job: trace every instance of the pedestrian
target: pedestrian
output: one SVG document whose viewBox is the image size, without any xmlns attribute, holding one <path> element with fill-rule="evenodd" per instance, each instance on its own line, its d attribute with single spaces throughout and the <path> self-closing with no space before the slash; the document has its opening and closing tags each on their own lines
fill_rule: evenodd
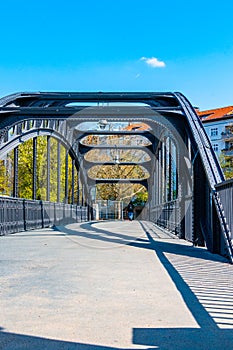
<svg viewBox="0 0 233 350">
<path fill-rule="evenodd" d="M 133 220 L 134 216 L 134 206 L 131 200 L 127 207 L 128 218 L 131 222 Z"/>
</svg>

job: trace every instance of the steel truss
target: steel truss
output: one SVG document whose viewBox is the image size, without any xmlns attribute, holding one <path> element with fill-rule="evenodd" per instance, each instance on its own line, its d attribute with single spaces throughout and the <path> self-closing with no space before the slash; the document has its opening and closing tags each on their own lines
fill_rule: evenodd
<svg viewBox="0 0 233 350">
<path fill-rule="evenodd" d="M 190 103 L 181 93 L 39 93 L 18 93 L 0 99 L 0 159 L 11 150 L 14 150 L 14 198 L 18 195 L 18 147 L 20 143 L 32 138 L 34 146 L 33 158 L 34 166 L 33 196 L 35 200 L 36 187 L 35 180 L 37 168 L 36 161 L 36 140 L 39 135 L 47 136 L 47 150 L 48 154 L 47 165 L 47 201 L 50 199 L 49 177 L 50 149 L 50 138 L 54 137 L 65 147 L 72 160 L 72 204 L 74 200 L 74 176 L 76 169 L 79 173 L 78 187 L 80 195 L 77 204 L 86 205 L 91 219 L 91 206 L 90 189 L 98 183 L 104 182 L 115 183 L 116 179 L 92 179 L 88 176 L 88 170 L 94 165 L 102 165 L 100 161 L 92 162 L 88 161 L 85 156 L 90 150 L 99 149 L 114 149 L 114 146 L 86 145 L 81 142 L 86 135 L 140 135 L 148 139 L 150 145 L 140 147 L 130 146 L 121 149 L 141 149 L 149 155 L 150 159 L 142 164 L 150 173 L 150 178 L 141 180 L 127 179 L 128 182 L 142 184 L 148 189 L 149 195 L 147 219 L 165 227 L 179 236 L 187 239 L 198 245 L 206 245 L 211 252 L 221 254 L 233 262 L 232 231 L 232 212 L 227 209 L 227 191 L 232 194 L 232 182 L 225 186 L 223 173 L 200 120 Z M 115 122 L 133 122 L 146 123 L 150 130 L 140 131 L 89 130 L 85 131 L 79 129 L 80 124 L 87 121 L 97 123 L 102 117 L 110 123 Z M 59 177 L 58 172 L 58 197 L 56 201 L 60 202 Z M 117 179 L 120 184 L 127 181 L 124 179 Z M 104 164 L 114 165 L 110 160 Z M 66 199 L 68 185 L 66 176 Z M 68 156 L 66 162 L 66 175 L 67 171 Z M 124 164 L 133 165 L 133 161 Z M 118 105 L 126 103 L 123 107 Z"/>
</svg>

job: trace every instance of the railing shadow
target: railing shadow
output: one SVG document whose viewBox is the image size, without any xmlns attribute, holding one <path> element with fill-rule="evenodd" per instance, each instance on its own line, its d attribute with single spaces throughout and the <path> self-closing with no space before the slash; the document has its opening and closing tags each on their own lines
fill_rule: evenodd
<svg viewBox="0 0 233 350">
<path fill-rule="evenodd" d="M 132 339 L 134 344 L 144 345 L 163 350 L 197 350 L 202 349 L 221 350 L 231 348 L 233 344 L 233 281 L 232 266 L 226 259 L 221 256 L 212 254 L 205 249 L 179 243 L 175 239 L 174 243 L 156 239 L 155 241 L 151 234 L 144 228 L 148 241 L 145 239 L 141 242 L 133 237 L 123 234 L 112 233 L 102 229 L 101 230 L 84 223 L 83 228 L 88 229 L 87 236 L 92 238 L 116 243 L 116 238 L 118 244 L 127 244 L 134 247 L 153 250 L 168 273 L 182 297 L 186 305 L 197 323 L 197 328 L 134 328 Z M 179 315 L 174 315 L 174 318 L 179 317 Z"/>
<path fill-rule="evenodd" d="M 65 226 L 56 226 L 55 230 L 63 233 L 69 237 L 77 237 L 77 238 L 81 237 L 89 239 L 95 241 L 99 241 L 121 245 L 135 245 L 136 247 L 138 243 L 140 248 L 148 248 L 149 250 L 150 243 L 148 239 L 140 237 L 132 236 L 124 234 L 111 232 L 103 229 L 99 229 L 95 227 L 89 223 L 79 225 L 82 230 L 77 230 L 69 228 Z"/>
<path fill-rule="evenodd" d="M 3 328 L 0 328 L 0 350 L 33 350 L 31 349 L 39 350 L 121 350 L 120 348 L 108 346 L 104 346 L 93 344 L 73 342 L 60 340 L 51 339 L 33 336 L 13 333 L 8 332 L 4 332 Z M 129 350 L 134 350 L 133 348 Z"/>
<path fill-rule="evenodd" d="M 205 249 L 185 245 L 174 240 L 174 243 L 153 238 L 152 234 L 144 229 L 147 237 L 138 239 L 130 235 L 110 232 L 102 229 L 98 229 L 91 225 L 84 224 L 79 227 L 83 227 L 83 232 L 70 229 L 66 227 L 57 228 L 57 230 L 71 236 L 81 236 L 97 240 L 103 240 L 107 242 L 128 245 L 134 248 L 153 250 L 172 280 L 196 322 L 198 326 L 191 328 L 186 327 L 180 328 L 132 328 L 132 344 L 151 347 L 146 349 L 175 350 L 225 350 L 233 347 L 233 280 L 232 265 L 227 260 L 220 256 L 211 254 Z M 55 340 L 32 336 L 5 332 L 0 329 L 0 349 L 6 350 L 27 349 L 53 349 L 58 350 L 62 349 L 99 350 L 119 350 L 120 348 Z M 179 315 L 174 315 L 174 319 L 179 318 Z"/>
<path fill-rule="evenodd" d="M 210 350 L 223 350 L 232 348 L 233 344 L 233 285 L 232 266 L 222 257 L 213 255 L 202 249 L 198 250 L 194 248 L 195 256 L 189 248 L 193 247 L 183 247 L 165 242 L 154 241 L 151 235 L 147 232 L 148 238 L 155 249 L 156 254 L 176 286 L 188 308 L 197 322 L 197 328 L 133 328 L 133 343 L 151 347 L 162 350 Z M 206 262 L 201 264 L 199 258 L 203 259 L 204 254 Z M 174 318 L 180 316 L 174 314 Z"/>
<path fill-rule="evenodd" d="M 131 236 L 129 235 L 117 232 L 117 233 L 111 231 L 103 230 L 105 229 L 100 229 L 92 225 L 96 223 L 97 222 L 92 222 L 94 223 L 86 223 L 80 224 L 80 227 L 88 231 L 96 232 L 98 234 L 102 234 L 106 235 L 107 233 L 108 238 L 112 238 L 111 237 L 115 239 L 115 238 L 131 242 L 133 240 L 138 240 L 149 243 L 147 238 L 143 239 L 140 237 Z"/>
<path fill-rule="evenodd" d="M 201 248 L 195 247 L 191 245 L 185 245 L 181 243 L 179 244 L 176 239 L 175 244 L 169 242 L 157 241 L 155 242 L 152 237 L 143 225 L 141 225 L 144 231 L 147 236 L 147 238 L 140 236 L 142 235 L 133 236 L 121 233 L 117 233 L 103 229 L 99 229 L 93 226 L 92 223 L 86 223 L 80 224 L 80 228 L 84 230 L 82 231 L 73 229 L 66 226 L 56 226 L 53 230 L 61 232 L 68 236 L 88 238 L 87 239 L 107 242 L 115 244 L 125 245 L 129 245 L 133 247 L 152 250 L 159 248 L 168 253 L 173 253 L 177 255 L 194 257 L 198 257 L 199 259 L 212 261 L 214 257 L 214 259 L 220 262 L 225 263 L 229 263 L 228 260 L 219 255 L 215 255 Z"/>
<path fill-rule="evenodd" d="M 170 350 L 231 350 L 233 343 L 233 330 L 229 330 L 217 329 L 213 330 L 206 328 L 205 329 L 201 328 L 152 328 L 148 329 L 140 328 L 134 328 L 133 331 L 133 344 L 148 346 L 153 347 L 149 349 Z"/>
</svg>

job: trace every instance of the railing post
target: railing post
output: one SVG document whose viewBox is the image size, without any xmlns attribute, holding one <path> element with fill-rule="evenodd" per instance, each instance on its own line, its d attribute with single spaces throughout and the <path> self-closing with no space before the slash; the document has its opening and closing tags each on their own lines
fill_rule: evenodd
<svg viewBox="0 0 233 350">
<path fill-rule="evenodd" d="M 27 220 L 26 215 L 27 217 L 26 212 L 26 201 L 27 200 L 23 199 L 23 217 L 24 231 L 28 230 L 27 229 L 27 227 L 26 218 Z"/>
<path fill-rule="evenodd" d="M 61 172 L 60 165 L 61 167 L 60 154 L 60 150 L 61 146 L 59 140 L 57 143 L 57 201 L 59 204 L 60 200 L 60 188 L 61 176 Z"/>
<path fill-rule="evenodd" d="M 57 221 L 56 208 L 56 203 L 54 203 L 54 223 L 52 224 L 56 225 Z"/>
<path fill-rule="evenodd" d="M 41 211 L 41 224 L 42 228 L 46 227 L 44 225 L 44 208 L 43 201 L 40 201 Z"/>
<path fill-rule="evenodd" d="M 35 136 L 33 139 L 33 187 L 32 196 L 34 200 L 36 199 L 37 185 L 37 139 Z"/>
</svg>

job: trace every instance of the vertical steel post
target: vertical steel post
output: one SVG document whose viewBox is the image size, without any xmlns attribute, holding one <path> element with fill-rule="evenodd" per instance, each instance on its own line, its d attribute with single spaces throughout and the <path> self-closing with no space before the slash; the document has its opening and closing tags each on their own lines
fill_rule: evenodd
<svg viewBox="0 0 233 350">
<path fill-rule="evenodd" d="M 18 145 L 15 149 L 14 147 L 14 166 L 13 183 L 13 197 L 18 197 L 18 151 L 19 153 Z"/>
<path fill-rule="evenodd" d="M 159 203 L 160 205 L 163 201 L 163 145 L 161 145 L 160 150 L 160 170 L 159 179 L 160 177 L 159 182 Z"/>
<path fill-rule="evenodd" d="M 32 198 L 34 200 L 36 200 L 37 184 L 37 137 L 34 137 L 33 140 L 33 181 Z"/>
<path fill-rule="evenodd" d="M 61 172 L 60 165 L 61 167 L 60 154 L 60 150 L 61 146 L 59 141 L 57 141 L 57 201 L 59 204 L 60 200 L 60 186 L 61 176 Z"/>
<path fill-rule="evenodd" d="M 157 162 L 157 168 L 156 170 L 157 174 L 155 182 L 156 192 L 156 203 L 154 204 L 158 205 L 159 204 L 160 192 L 160 149 L 158 149 Z"/>
<path fill-rule="evenodd" d="M 72 159 L 72 185 L 71 183 L 72 188 L 70 189 L 72 189 L 71 196 L 71 204 L 74 204 L 74 188 L 75 172 L 75 161 L 76 160 Z"/>
<path fill-rule="evenodd" d="M 50 201 L 50 170 L 51 154 L 51 147 L 50 136 L 47 136 L 47 187 L 46 200 L 49 201 Z"/>
<path fill-rule="evenodd" d="M 80 203 L 80 175 L 79 177 L 80 172 L 78 170 L 77 172 L 77 204 L 79 207 Z"/>
<path fill-rule="evenodd" d="M 166 140 L 164 140 L 163 145 L 163 202 L 166 202 L 167 200 L 167 187 L 166 189 L 167 185 L 167 155 Z"/>
<path fill-rule="evenodd" d="M 84 206 L 85 202 L 85 197 L 84 199 L 85 194 L 84 191 L 84 187 L 82 183 L 82 192 L 81 205 Z"/>
<path fill-rule="evenodd" d="M 69 171 L 68 166 L 69 154 L 70 153 L 66 152 L 65 163 L 65 203 L 68 203 L 68 191 L 69 179 L 68 175 Z"/>
<path fill-rule="evenodd" d="M 175 153 L 176 161 L 176 180 L 175 178 L 176 184 L 176 189 L 175 187 L 176 193 L 176 199 L 178 199 L 179 195 L 179 183 L 178 185 L 180 170 L 179 154 L 177 147 L 176 149 L 176 155 Z"/>
<path fill-rule="evenodd" d="M 171 156 L 172 152 L 172 148 L 171 139 L 169 136 L 168 153 L 168 201 L 171 201 L 172 199 L 172 154 Z"/>
<path fill-rule="evenodd" d="M 157 179 L 155 185 L 157 189 L 157 195 L 156 204 L 157 206 L 160 202 L 160 186 L 161 188 L 160 179 L 160 149 L 158 153 L 157 164 Z"/>
</svg>

